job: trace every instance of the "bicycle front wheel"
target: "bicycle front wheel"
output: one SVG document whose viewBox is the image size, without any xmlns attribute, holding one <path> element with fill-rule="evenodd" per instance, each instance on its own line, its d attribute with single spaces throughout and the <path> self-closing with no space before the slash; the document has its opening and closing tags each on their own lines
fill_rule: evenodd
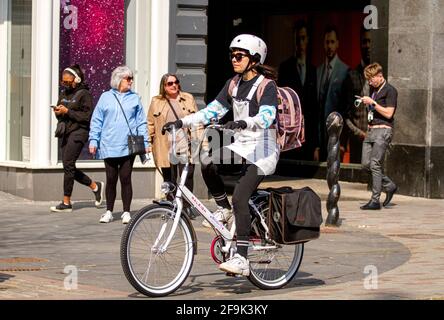
<svg viewBox="0 0 444 320">
<path fill-rule="evenodd" d="M 125 229 L 121 244 L 121 262 L 125 276 L 133 287 L 142 294 L 155 297 L 165 296 L 174 292 L 183 284 L 192 268 L 194 253 L 193 233 L 187 220 L 181 218 L 178 226 L 168 247 L 162 250 L 162 246 L 170 235 L 174 220 L 174 213 L 170 208 L 158 205 L 149 205 L 138 212 Z"/>
</svg>

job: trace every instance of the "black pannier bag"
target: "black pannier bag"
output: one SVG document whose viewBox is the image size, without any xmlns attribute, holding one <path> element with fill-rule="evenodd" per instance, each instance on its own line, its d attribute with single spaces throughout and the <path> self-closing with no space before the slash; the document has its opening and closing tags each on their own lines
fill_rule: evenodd
<svg viewBox="0 0 444 320">
<path fill-rule="evenodd" d="M 323 221 L 322 217 L 321 202 L 320 198 L 311 188 L 307 187 L 300 189 L 293 189 L 290 187 L 284 187 L 280 188 L 271 188 L 266 190 L 270 192 L 269 205 L 269 210 L 267 218 L 267 222 L 271 238 L 279 244 L 295 244 L 305 242 L 319 238 L 320 234 L 320 227 Z"/>
</svg>

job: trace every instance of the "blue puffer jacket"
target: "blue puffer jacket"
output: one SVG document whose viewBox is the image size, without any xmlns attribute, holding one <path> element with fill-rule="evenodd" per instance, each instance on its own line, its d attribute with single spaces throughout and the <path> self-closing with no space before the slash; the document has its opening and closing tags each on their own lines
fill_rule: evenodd
<svg viewBox="0 0 444 320">
<path fill-rule="evenodd" d="M 124 157 L 129 155 L 128 142 L 128 136 L 130 133 L 127 123 L 120 107 L 115 97 L 119 99 L 129 123 L 133 135 L 144 135 L 145 147 L 149 146 L 148 140 L 146 116 L 139 96 L 131 90 L 125 93 L 119 93 L 116 89 L 112 89 L 102 94 L 94 110 L 91 120 L 89 137 L 90 147 L 97 147 L 97 153 L 96 157 L 100 159 Z"/>
</svg>

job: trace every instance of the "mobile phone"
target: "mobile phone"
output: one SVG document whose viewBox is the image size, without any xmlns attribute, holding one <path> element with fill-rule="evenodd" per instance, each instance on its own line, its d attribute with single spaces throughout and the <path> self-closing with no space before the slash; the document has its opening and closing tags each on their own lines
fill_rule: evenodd
<svg viewBox="0 0 444 320">
<path fill-rule="evenodd" d="M 58 107 L 54 105 L 50 105 L 50 108 L 55 109 L 53 108 L 57 108 Z"/>
</svg>

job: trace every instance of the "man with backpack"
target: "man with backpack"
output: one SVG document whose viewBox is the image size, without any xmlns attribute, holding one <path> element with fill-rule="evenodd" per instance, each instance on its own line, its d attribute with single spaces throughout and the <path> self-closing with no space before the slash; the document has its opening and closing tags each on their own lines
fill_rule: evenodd
<svg viewBox="0 0 444 320">
<path fill-rule="evenodd" d="M 230 223 L 234 215 L 237 232 L 237 253 L 229 260 L 218 267 L 225 272 L 249 276 L 249 264 L 247 257 L 251 225 L 251 221 L 248 203 L 250 197 L 258 187 L 265 175 L 269 175 L 274 173 L 279 157 L 280 149 L 276 137 L 276 132 L 273 128 L 276 118 L 278 103 L 278 94 L 276 85 L 274 81 L 268 81 L 258 101 L 256 92 L 261 83 L 266 79 L 276 80 L 276 72 L 271 68 L 263 64 L 267 54 L 267 47 L 263 40 L 255 36 L 247 34 L 241 34 L 233 39 L 230 46 L 230 57 L 234 71 L 238 75 L 235 87 L 230 93 L 230 85 L 233 79 L 229 79 L 214 101 L 205 108 L 196 113 L 174 122 L 167 123 L 164 127 L 165 131 L 173 125 L 178 128 L 201 124 L 209 124 L 212 118 L 221 119 L 228 111 L 233 111 L 233 120 L 224 125 L 224 129 L 235 130 L 234 143 L 226 147 L 242 158 L 244 164 L 241 176 L 235 186 L 232 199 L 233 205 L 229 203 L 222 179 L 218 174 L 216 165 L 213 161 L 202 163 L 202 173 L 209 190 L 219 207 L 216 213 L 217 218 L 224 223 Z"/>
</svg>

